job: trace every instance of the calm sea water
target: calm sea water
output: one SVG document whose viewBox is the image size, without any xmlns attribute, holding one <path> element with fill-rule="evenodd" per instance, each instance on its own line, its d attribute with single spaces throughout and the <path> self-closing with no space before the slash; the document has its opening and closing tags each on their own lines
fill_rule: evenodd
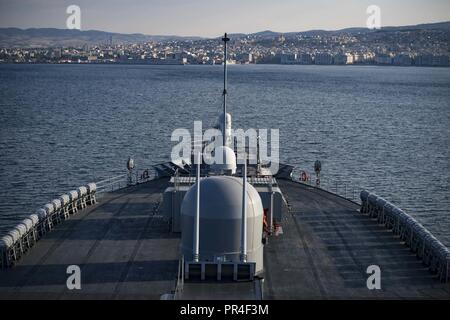
<svg viewBox="0 0 450 320">
<path fill-rule="evenodd" d="M 450 247 L 450 69 L 340 66 L 229 66 L 229 111 L 233 114 L 233 127 L 280 128 L 281 160 L 312 171 L 314 160 L 322 160 L 323 182 L 348 181 L 353 185 L 367 187 L 397 204 L 419 220 Z M 173 129 L 182 127 L 192 129 L 194 120 L 202 120 L 205 126 L 213 123 L 221 109 L 222 71 L 221 66 L 36 65 L 0 65 L 0 233 L 5 231 L 20 218 L 60 194 L 82 184 L 124 173 L 128 156 L 134 157 L 138 168 L 169 160 L 171 148 L 170 136 Z"/>
</svg>

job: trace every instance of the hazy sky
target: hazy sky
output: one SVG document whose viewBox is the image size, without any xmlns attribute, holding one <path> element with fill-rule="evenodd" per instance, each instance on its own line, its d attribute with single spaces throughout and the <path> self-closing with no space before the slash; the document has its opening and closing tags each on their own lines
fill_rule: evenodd
<svg viewBox="0 0 450 320">
<path fill-rule="evenodd" d="M 278 32 L 301 31 L 312 29 L 336 29 L 357 26 L 364 26 L 367 18 L 366 9 L 371 3 L 380 6 L 382 25 L 403 25 L 432 22 L 450 21 L 450 0 L 312 0 L 308 1 L 294 0 L 226 0 L 222 1 L 208 0 L 130 0 L 126 1 L 108 0 L 0 0 L 0 27 L 46 27 L 65 28 L 67 16 L 66 9 L 68 5 L 75 4 L 81 7 L 81 30 L 92 29 L 124 33 L 164 34 L 211 36 L 217 36 L 226 31 L 230 33 L 237 32 L 250 33 L 269 29 Z"/>
</svg>

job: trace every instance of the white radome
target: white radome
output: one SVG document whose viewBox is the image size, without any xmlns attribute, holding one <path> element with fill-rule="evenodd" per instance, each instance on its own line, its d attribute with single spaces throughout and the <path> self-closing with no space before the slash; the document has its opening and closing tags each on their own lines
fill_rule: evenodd
<svg viewBox="0 0 450 320">
<path fill-rule="evenodd" d="M 211 171 L 217 174 L 222 174 L 230 172 L 235 175 L 237 166 L 236 163 L 236 156 L 234 152 L 230 147 L 224 146 L 217 146 L 214 151 L 215 155 L 214 159 L 218 159 L 217 163 L 211 164 Z"/>
</svg>

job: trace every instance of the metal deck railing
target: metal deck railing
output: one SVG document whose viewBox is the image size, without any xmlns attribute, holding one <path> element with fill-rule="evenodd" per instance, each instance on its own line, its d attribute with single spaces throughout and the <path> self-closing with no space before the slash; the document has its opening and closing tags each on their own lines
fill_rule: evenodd
<svg viewBox="0 0 450 320">
<path fill-rule="evenodd" d="M 127 185 L 128 174 L 122 174 L 117 176 L 105 179 L 97 182 L 97 192 L 100 194 L 107 192 L 111 192 L 124 187 Z"/>
<path fill-rule="evenodd" d="M 119 175 L 96 182 L 97 186 L 97 193 L 101 195 L 102 194 L 108 192 L 112 192 L 124 188 L 128 186 L 146 182 L 155 178 L 156 174 L 155 170 L 151 167 L 140 169 L 135 169 L 128 173 Z"/>
<path fill-rule="evenodd" d="M 320 184 L 317 184 L 316 173 L 311 173 L 305 170 L 300 170 L 296 166 L 292 172 L 291 179 L 294 181 L 298 182 L 327 191 L 328 192 L 334 194 L 361 205 L 361 200 L 359 196 L 360 192 L 366 188 L 356 185 L 348 180 L 334 180 L 327 177 L 321 176 L 320 179 Z M 302 172 L 305 172 L 306 179 L 302 179 Z"/>
</svg>

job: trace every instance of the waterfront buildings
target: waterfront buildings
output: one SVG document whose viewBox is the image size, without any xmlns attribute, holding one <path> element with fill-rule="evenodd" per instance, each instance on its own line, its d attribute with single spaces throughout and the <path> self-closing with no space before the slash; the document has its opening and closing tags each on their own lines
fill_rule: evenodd
<svg viewBox="0 0 450 320">
<path fill-rule="evenodd" d="M 334 56 L 334 64 L 346 65 L 347 64 L 353 64 L 354 59 L 353 55 L 349 53 L 344 53 L 346 54 L 338 54 Z"/>
<path fill-rule="evenodd" d="M 333 63 L 333 56 L 329 53 L 319 53 L 314 56 L 314 60 L 315 64 L 320 65 L 329 65 Z"/>
<path fill-rule="evenodd" d="M 373 64 L 378 65 L 413 66 L 450 66 L 450 32 L 422 30 L 418 31 L 355 33 L 334 33 L 288 34 L 262 33 L 251 35 L 236 35 L 230 43 L 229 52 L 230 63 L 243 64 L 291 64 L 306 65 L 310 64 L 327 65 Z M 182 40 L 151 41 L 143 43 L 116 43 L 105 41 L 99 45 L 87 44 L 75 47 L 25 48 L 0 48 L 0 63 L 111 63 L 156 64 L 222 64 L 222 44 L 218 39 Z"/>
</svg>

